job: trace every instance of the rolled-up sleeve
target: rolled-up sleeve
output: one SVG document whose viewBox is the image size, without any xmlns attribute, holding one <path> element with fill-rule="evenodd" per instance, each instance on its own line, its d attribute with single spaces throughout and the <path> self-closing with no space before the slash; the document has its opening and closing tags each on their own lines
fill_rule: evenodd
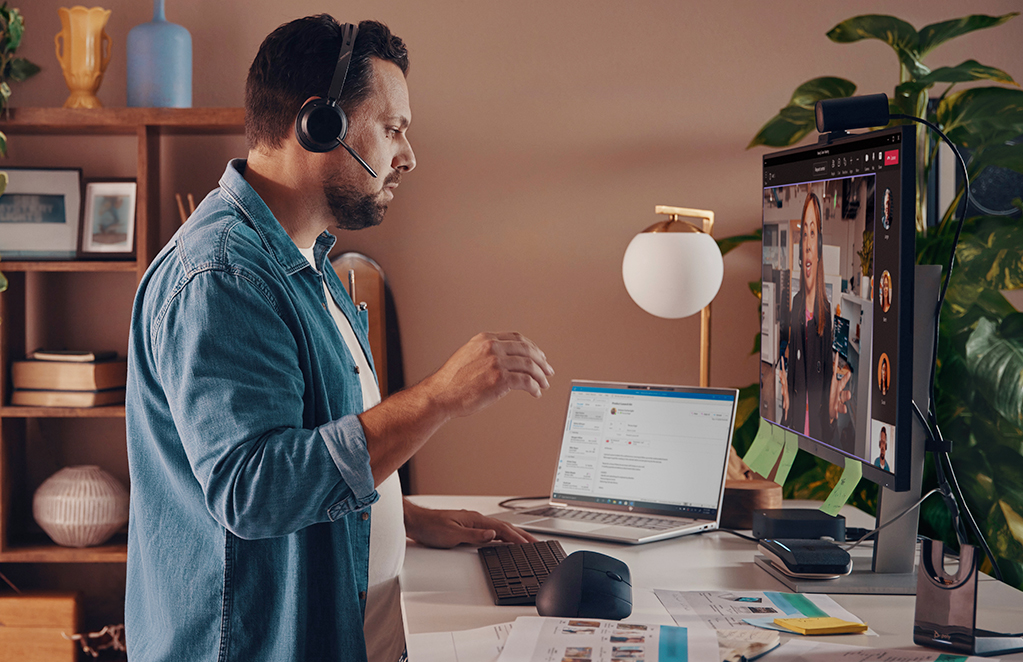
<svg viewBox="0 0 1023 662">
<path fill-rule="evenodd" d="M 356 415 L 344 415 L 317 426 L 310 426 L 307 412 L 323 406 L 306 387 L 302 350 L 294 335 L 303 329 L 290 320 L 298 316 L 257 276 L 240 268 L 210 268 L 191 275 L 166 302 L 152 328 L 151 344 L 158 377 L 191 468 L 203 492 L 210 515 L 239 538 L 264 538 L 286 535 L 315 523 L 331 521 L 377 500 L 363 429 Z"/>
</svg>

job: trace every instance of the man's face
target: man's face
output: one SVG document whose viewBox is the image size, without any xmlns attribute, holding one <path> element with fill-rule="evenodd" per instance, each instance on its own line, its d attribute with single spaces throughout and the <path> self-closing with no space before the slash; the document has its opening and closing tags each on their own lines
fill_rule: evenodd
<svg viewBox="0 0 1023 662">
<path fill-rule="evenodd" d="M 415 156 L 405 134 L 411 120 L 407 85 L 399 66 L 373 57 L 370 95 L 349 115 L 349 127 L 346 141 L 370 166 L 379 175 L 375 179 L 341 146 L 331 152 L 322 181 L 325 198 L 339 229 L 356 230 L 380 224 L 403 174 L 415 168 Z"/>
</svg>

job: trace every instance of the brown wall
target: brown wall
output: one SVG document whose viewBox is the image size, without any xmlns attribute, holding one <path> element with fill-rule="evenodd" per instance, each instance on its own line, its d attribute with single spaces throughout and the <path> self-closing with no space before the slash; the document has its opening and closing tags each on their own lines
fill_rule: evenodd
<svg viewBox="0 0 1023 662">
<path fill-rule="evenodd" d="M 408 42 L 412 63 L 409 79 L 414 120 L 409 135 L 418 158 L 418 169 L 404 180 L 383 227 L 341 235 L 339 245 L 371 254 L 387 271 L 397 300 L 408 380 L 417 381 L 438 367 L 463 342 L 480 330 L 518 329 L 541 345 L 557 371 L 552 387 L 539 402 L 516 392 L 481 414 L 446 425 L 414 460 L 414 488 L 423 493 L 539 494 L 549 490 L 570 378 L 691 383 L 698 381 L 698 321 L 664 321 L 645 314 L 629 299 L 620 276 L 621 257 L 632 235 L 653 222 L 655 203 L 713 209 L 718 214 L 717 237 L 754 230 L 760 223 L 760 149 L 744 149 L 761 124 L 787 102 L 795 86 L 817 75 L 839 75 L 857 81 L 860 93 L 891 92 L 898 76 L 895 55 L 879 41 L 837 46 L 823 36 L 836 22 L 860 13 L 894 13 L 918 26 L 971 12 L 1000 14 L 1021 9 L 1018 0 L 962 1 L 823 3 L 816 0 L 691 2 L 673 1 L 595 2 L 588 0 L 485 2 L 462 0 L 345 3 L 169 0 L 167 18 L 190 29 L 194 43 L 194 106 L 240 106 L 246 70 L 262 38 L 280 22 L 325 10 L 342 20 L 381 19 Z M 40 344 L 92 344 L 124 350 L 129 306 L 105 304 L 109 293 L 130 300 L 131 277 L 46 275 L 32 279 L 37 298 L 32 332 Z M 727 256 L 725 281 L 713 307 L 712 385 L 744 386 L 757 379 L 757 360 L 748 356 L 758 327 L 756 303 L 745 284 L 759 277 L 757 248 L 747 246 Z M 84 167 L 86 177 L 131 176 L 135 164 L 131 139 L 13 137 L 8 165 Z M 227 159 L 245 154 L 240 138 L 164 138 L 164 239 L 178 223 L 172 192 L 204 193 L 214 187 Z M 45 68 L 36 78 L 13 86 L 13 106 L 59 106 L 68 95 L 51 45 L 60 25 L 54 0 L 21 3 L 28 27 L 21 53 Z M 932 67 L 975 59 L 1023 78 L 1023 18 L 940 47 L 928 60 Z M 98 97 L 110 108 L 125 105 L 125 43 L 129 28 L 151 18 L 149 2 L 113 0 L 103 4 L 114 11 L 108 27 L 115 53 Z M 102 307 L 106 325 L 98 329 L 76 324 L 76 316 Z M 66 459 L 82 462 L 77 450 L 65 450 Z M 120 474 L 124 455 L 111 451 Z"/>
</svg>

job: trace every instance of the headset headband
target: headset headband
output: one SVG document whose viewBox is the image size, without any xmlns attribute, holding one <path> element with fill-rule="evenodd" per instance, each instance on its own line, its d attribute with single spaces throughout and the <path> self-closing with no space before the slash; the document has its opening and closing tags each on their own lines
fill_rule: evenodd
<svg viewBox="0 0 1023 662">
<path fill-rule="evenodd" d="M 358 32 L 358 27 L 354 24 L 345 23 L 341 27 L 341 37 L 342 41 L 337 64 L 328 92 L 327 100 L 330 105 L 336 105 L 344 85 L 351 60 L 354 46 L 354 42 Z"/>
</svg>

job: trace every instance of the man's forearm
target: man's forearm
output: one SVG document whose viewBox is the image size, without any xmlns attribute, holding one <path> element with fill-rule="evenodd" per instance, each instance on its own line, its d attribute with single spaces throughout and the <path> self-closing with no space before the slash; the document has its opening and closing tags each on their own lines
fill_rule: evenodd
<svg viewBox="0 0 1023 662">
<path fill-rule="evenodd" d="M 452 417 L 469 415 L 486 407 L 513 390 L 523 390 L 538 398 L 549 385 L 548 376 L 555 374 L 545 356 L 532 342 L 517 333 L 480 333 L 456 351 L 440 369 L 412 388 L 398 393 L 359 416 L 366 438 L 374 480 L 378 484 L 410 458 L 440 426 Z"/>
<path fill-rule="evenodd" d="M 416 453 L 425 443 L 450 417 L 436 401 L 427 384 L 422 383 L 397 393 L 358 416 L 364 430 L 374 480 L 377 486 Z"/>
</svg>

